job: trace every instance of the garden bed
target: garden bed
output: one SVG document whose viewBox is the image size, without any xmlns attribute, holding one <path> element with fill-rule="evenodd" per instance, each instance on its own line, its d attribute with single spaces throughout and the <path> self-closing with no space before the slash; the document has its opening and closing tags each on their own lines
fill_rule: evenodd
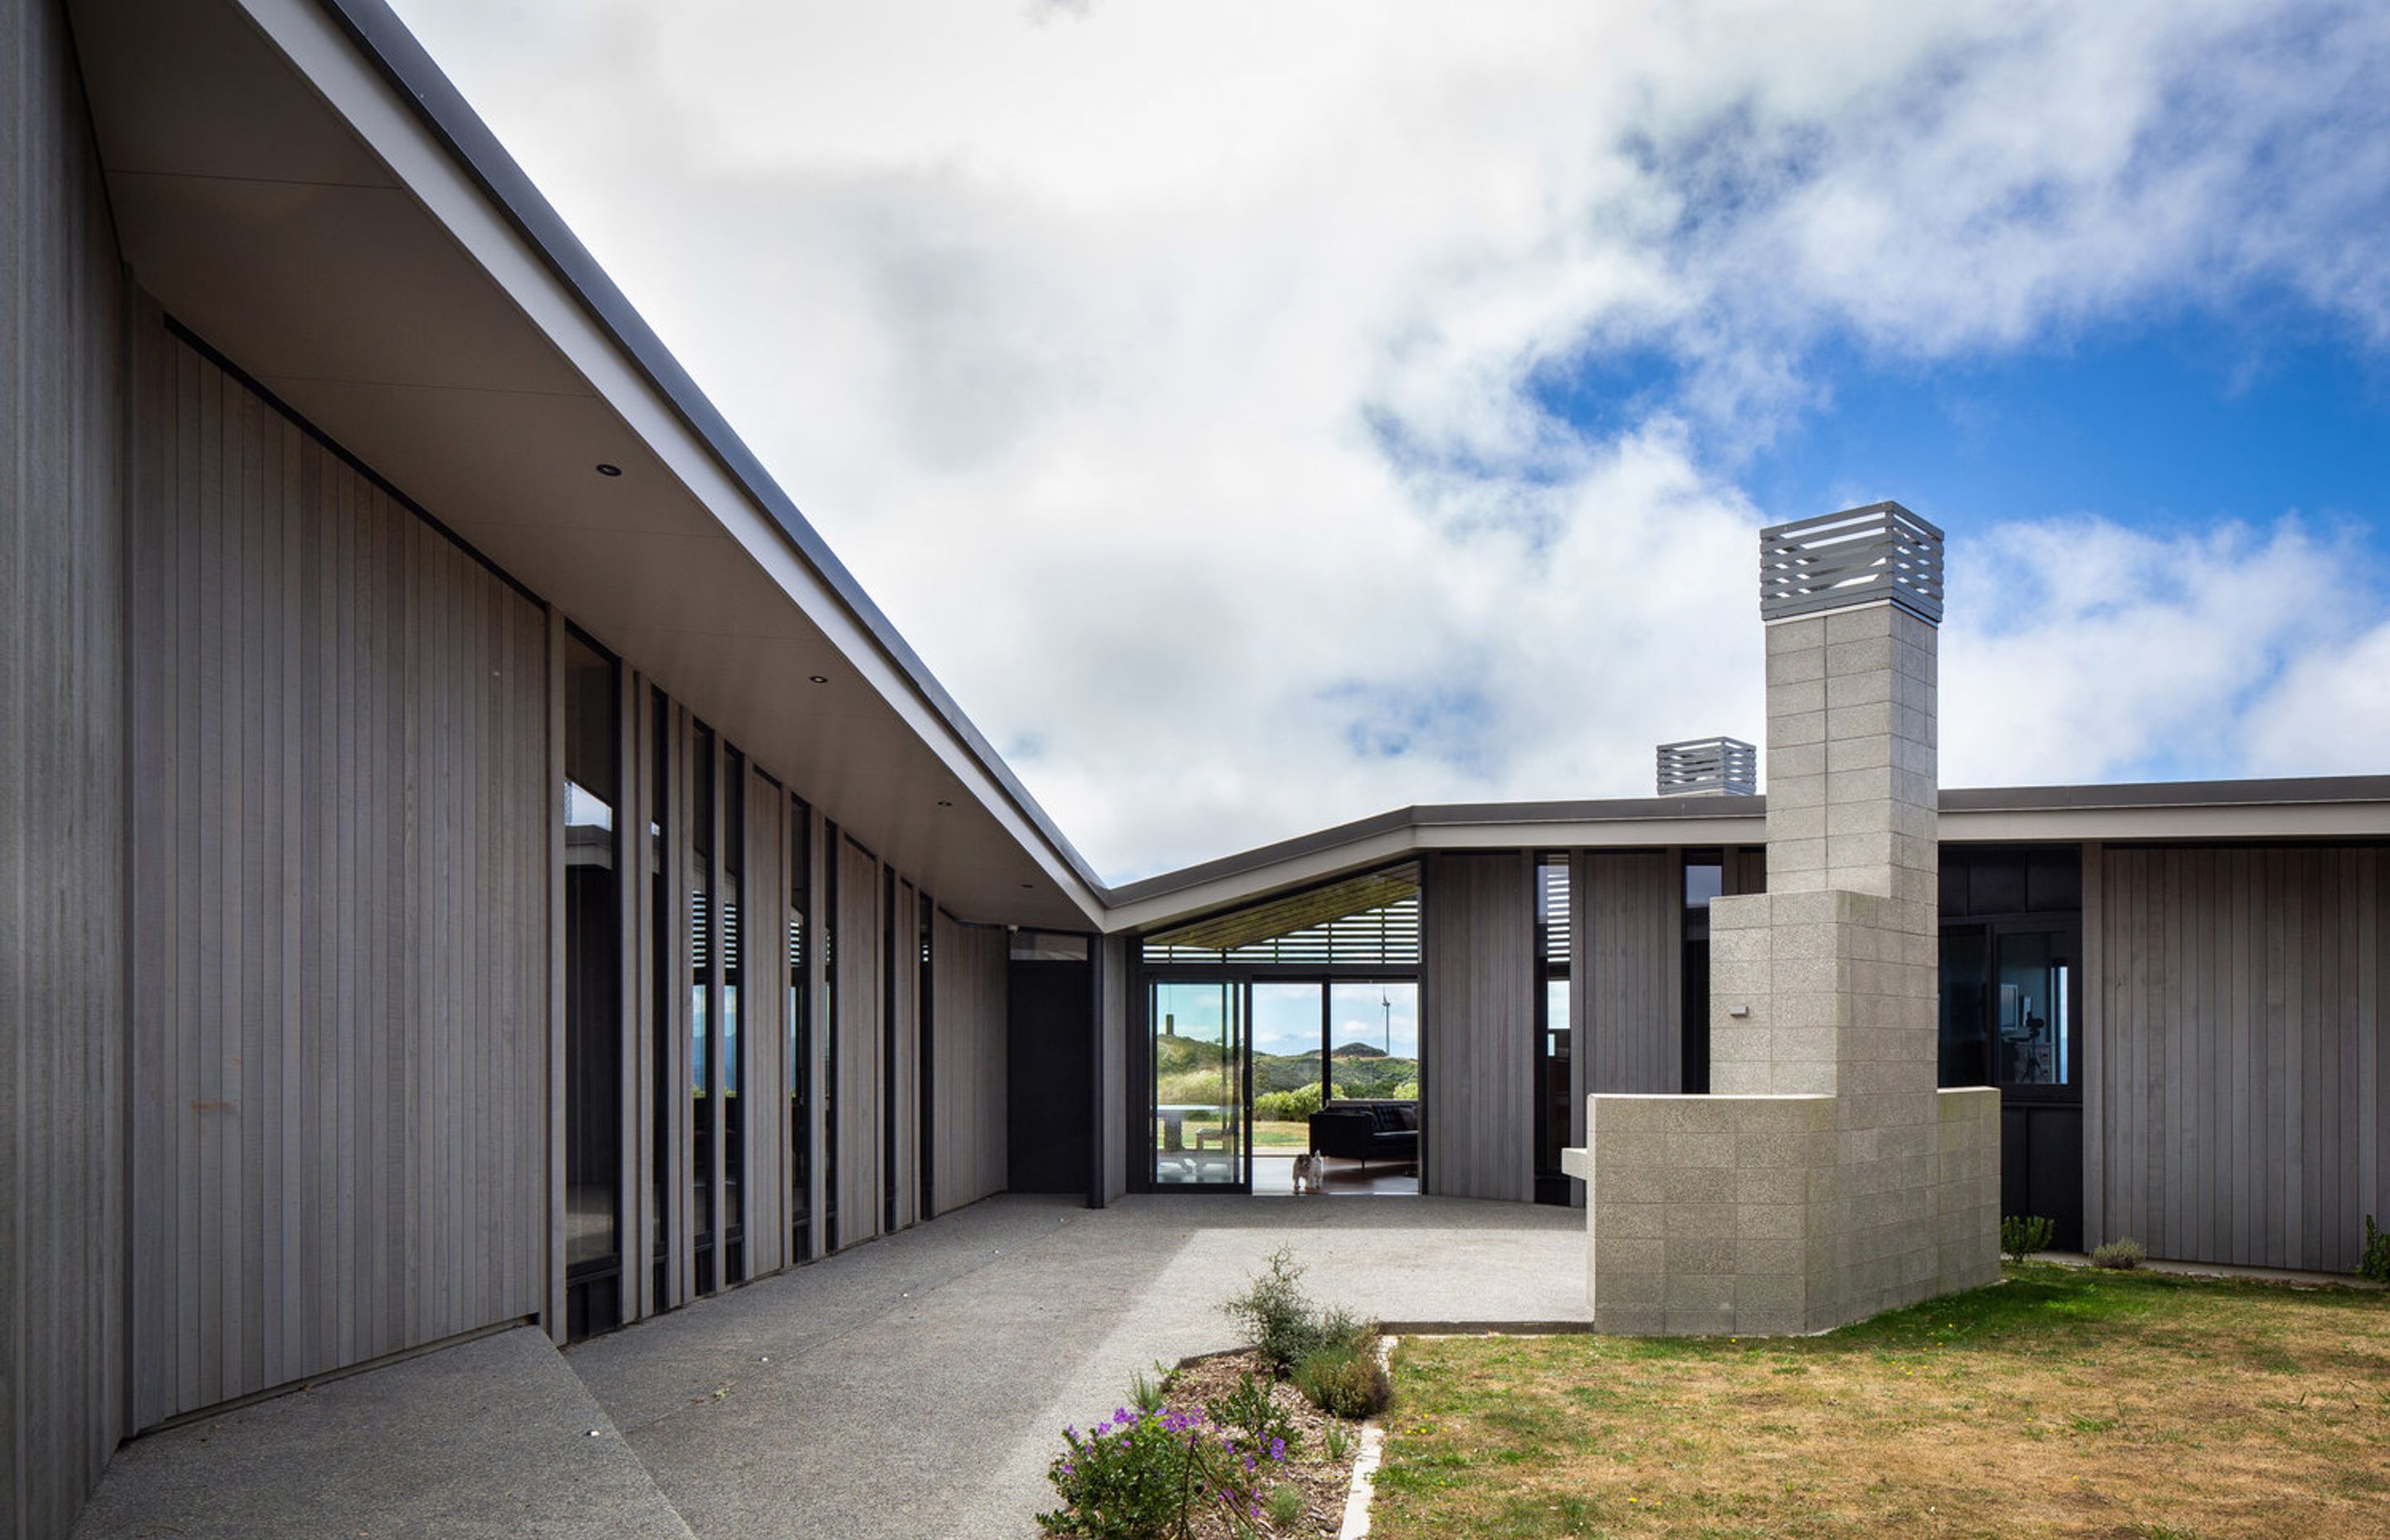
<svg viewBox="0 0 2390 1540">
<path fill-rule="evenodd" d="M 1047 1474 L 1060 1506 L 1038 1516 L 1046 1534 L 1105 1540 L 1328 1540 L 1340 1534 L 1367 1418 L 1385 1409 L 1390 1389 L 1377 1325 L 1340 1309 L 1317 1306 L 1298 1287 L 1302 1269 L 1280 1247 L 1249 1289 L 1221 1304 L 1242 1329 L 1248 1348 L 1187 1361 L 1175 1370 L 1136 1378 L 1123 1405 L 1089 1429 L 1068 1428 Z"/>
<path fill-rule="evenodd" d="M 1272 1402 L 1285 1412 L 1299 1433 L 1287 1462 L 1279 1468 L 1279 1483 L 1292 1486 L 1303 1495 L 1301 1511 L 1291 1522 L 1275 1526 L 1266 1513 L 1257 1532 L 1269 1536 L 1332 1537 L 1340 1534 L 1354 1463 L 1361 1444 L 1361 1424 L 1337 1418 L 1315 1406 L 1289 1383 L 1279 1381 L 1270 1388 Z M 1247 1350 L 1197 1359 L 1172 1375 L 1164 1397 L 1166 1406 L 1185 1412 L 1201 1411 L 1209 1404 L 1222 1400 L 1244 1379 L 1268 1376 L 1257 1353 Z M 1198 1536 L 1228 1536 L 1233 1533 L 1223 1521 L 1213 1519 L 1191 1532 Z M 1342 1455 L 1330 1454 L 1331 1430 L 1342 1446 Z"/>
</svg>

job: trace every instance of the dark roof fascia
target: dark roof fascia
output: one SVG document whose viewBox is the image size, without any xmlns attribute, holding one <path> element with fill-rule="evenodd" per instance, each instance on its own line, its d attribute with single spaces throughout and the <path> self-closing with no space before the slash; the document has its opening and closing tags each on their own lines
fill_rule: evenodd
<svg viewBox="0 0 2390 1540">
<path fill-rule="evenodd" d="M 1764 818 L 1765 796 L 1718 795 L 1638 799 L 1414 805 L 1121 885 L 1106 892 L 1108 905 L 1118 906 L 1164 895 L 1213 880 L 1233 877 L 1382 835 L 1418 828 L 1464 828 L 1469 827 L 1566 824 L 1600 824 L 1729 817 Z"/>
<path fill-rule="evenodd" d="M 1104 889 L 1091 866 L 1072 844 L 662 341 L 384 0 L 316 0 L 324 11 L 411 105 L 418 117 L 543 262 L 730 475 L 771 518 L 923 702 L 947 727 L 1084 885 L 1100 900 Z"/>
<path fill-rule="evenodd" d="M 2286 805 L 2390 802 L 2390 776 L 2344 776 L 2067 786 L 1943 789 L 1939 805 L 1944 812 L 2005 812 Z"/>
<path fill-rule="evenodd" d="M 1765 818 L 1766 795 L 1415 805 L 1107 889 L 1105 902 L 1114 907 L 1167 895 L 1208 882 L 1240 876 L 1382 835 L 1410 829 L 1530 825 L 1602 825 L 1680 819 Z M 2390 775 L 2074 786 L 1942 789 L 1938 804 L 1944 813 L 2004 813 L 2390 802 Z"/>
</svg>

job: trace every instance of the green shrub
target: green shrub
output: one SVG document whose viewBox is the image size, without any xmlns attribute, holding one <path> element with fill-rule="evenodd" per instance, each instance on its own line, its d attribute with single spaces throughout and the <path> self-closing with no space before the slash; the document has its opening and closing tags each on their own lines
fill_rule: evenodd
<svg viewBox="0 0 2390 1540">
<path fill-rule="evenodd" d="M 1342 1462 L 1352 1448 L 1353 1435 L 1344 1423 L 1332 1420 L 1326 1425 L 1323 1437 L 1326 1453 L 1331 1462 Z"/>
<path fill-rule="evenodd" d="M 1048 1479 L 1063 1506 L 1037 1517 L 1044 1534 L 1087 1540 L 1158 1540 L 1189 1534 L 1195 1516 L 1209 1510 L 1231 1528 L 1257 1515 L 1285 1456 L 1281 1445 L 1243 1452 L 1201 1412 L 1148 1415 L 1123 1407 L 1083 1437 L 1075 1428 L 1065 1430 L 1066 1449 L 1048 1465 Z"/>
<path fill-rule="evenodd" d="M 1304 1506 L 1303 1494 L 1298 1487 L 1289 1483 L 1279 1485 L 1271 1492 L 1267 1501 L 1269 1519 L 1274 1528 L 1282 1531 L 1290 1530 L 1302 1516 Z"/>
<path fill-rule="evenodd" d="M 2140 1243 L 2128 1237 L 2099 1246 L 2090 1255 L 2091 1264 L 2096 1267 L 2116 1270 L 2130 1270 L 2139 1267 L 2146 1259 L 2146 1252 Z"/>
<path fill-rule="evenodd" d="M 2357 1276 L 2390 1285 L 2390 1232 L 2378 1228 L 2372 1215 L 2369 1213 L 2364 1218 L 2364 1240 L 2356 1270 Z"/>
<path fill-rule="evenodd" d="M 1293 1090 L 1266 1093 L 1254 1097 L 1254 1117 L 1259 1121 L 1280 1122 L 1302 1122 L 1321 1110 L 1323 1099 L 1322 1087 L 1317 1081 Z"/>
<path fill-rule="evenodd" d="M 2000 1229 L 2000 1250 L 2012 1262 L 2022 1263 L 2031 1255 L 2048 1250 L 2053 1235 L 2053 1223 L 2046 1217 L 2011 1215 L 2002 1218 Z"/>
<path fill-rule="evenodd" d="M 1335 1417 L 1357 1420 L 1383 1412 L 1391 1399 L 1391 1382 L 1378 1357 L 1374 1336 L 1367 1341 L 1343 1341 L 1321 1347 L 1298 1364 L 1293 1375 L 1295 1385 L 1315 1405 Z"/>
<path fill-rule="evenodd" d="M 1163 1408 L 1173 1374 L 1157 1362 L 1154 1374 L 1150 1376 L 1141 1371 L 1133 1374 L 1130 1389 L 1130 1404 L 1142 1413 L 1150 1415 L 1160 1412 Z"/>
<path fill-rule="evenodd" d="M 1251 1375 L 1241 1378 L 1235 1388 L 1220 1398 L 1207 1403 L 1205 1410 L 1214 1424 L 1234 1433 L 1246 1449 L 1255 1451 L 1268 1449 L 1274 1442 L 1290 1450 L 1299 1443 L 1300 1433 L 1290 1412 L 1274 1398 L 1271 1380 Z"/>
<path fill-rule="evenodd" d="M 1417 1077 L 1413 1077 L 1397 1083 L 1385 1093 L 1387 1099 L 1401 1101 L 1415 1101 L 1419 1099 L 1419 1090 Z"/>
<path fill-rule="evenodd" d="M 1238 1323 L 1249 1346 L 1257 1353 L 1274 1376 L 1282 1378 L 1317 1345 L 1317 1312 L 1299 1285 L 1304 1269 L 1283 1245 L 1267 1257 L 1264 1272 L 1253 1279 L 1250 1288 L 1223 1303 L 1222 1310 Z"/>
</svg>

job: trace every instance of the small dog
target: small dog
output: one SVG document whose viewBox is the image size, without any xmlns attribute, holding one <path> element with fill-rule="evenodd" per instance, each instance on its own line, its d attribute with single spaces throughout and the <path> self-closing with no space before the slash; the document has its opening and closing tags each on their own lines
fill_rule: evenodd
<svg viewBox="0 0 2390 1540">
<path fill-rule="evenodd" d="M 1294 1159 L 1292 1170 L 1294 1193 L 1324 1194 L 1325 1157 L 1315 1153 L 1300 1155 Z"/>
</svg>

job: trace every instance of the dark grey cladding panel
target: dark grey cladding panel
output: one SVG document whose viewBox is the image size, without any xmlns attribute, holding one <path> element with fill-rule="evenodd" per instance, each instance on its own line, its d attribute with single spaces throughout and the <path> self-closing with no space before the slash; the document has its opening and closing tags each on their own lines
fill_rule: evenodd
<svg viewBox="0 0 2390 1540">
<path fill-rule="evenodd" d="M 1757 751 L 1754 744 L 1722 736 L 1658 745 L 1656 751 L 1655 789 L 1661 797 L 1711 794 L 1751 796 L 1755 793 Z"/>
<path fill-rule="evenodd" d="M 1759 535 L 1762 619 L 1770 621 L 1882 600 L 1895 603 L 1932 623 L 1939 624 L 1944 604 L 1944 533 L 1896 503 L 1889 501 L 1767 528 Z"/>
</svg>

